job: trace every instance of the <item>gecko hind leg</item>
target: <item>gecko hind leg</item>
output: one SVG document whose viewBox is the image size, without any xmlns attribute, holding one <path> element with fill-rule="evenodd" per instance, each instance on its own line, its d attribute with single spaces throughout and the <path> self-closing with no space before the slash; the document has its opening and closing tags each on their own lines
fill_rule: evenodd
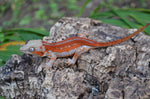
<svg viewBox="0 0 150 99">
<path fill-rule="evenodd" d="M 76 62 L 78 57 L 83 53 L 87 52 L 88 50 L 93 48 L 94 47 L 86 46 L 82 46 L 78 48 L 77 48 L 74 55 L 72 59 L 68 59 L 68 64 L 70 65 L 74 65 Z"/>
</svg>

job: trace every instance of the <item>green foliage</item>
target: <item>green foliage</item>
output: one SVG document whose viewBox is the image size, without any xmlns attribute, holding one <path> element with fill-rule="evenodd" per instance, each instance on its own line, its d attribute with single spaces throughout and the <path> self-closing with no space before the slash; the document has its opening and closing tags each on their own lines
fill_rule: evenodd
<svg viewBox="0 0 150 99">
<path fill-rule="evenodd" d="M 51 7 L 52 13 L 58 13 L 58 3 L 56 3 L 52 0 L 51 0 L 49 4 L 50 9 Z"/>
<path fill-rule="evenodd" d="M 68 8 L 71 10 L 77 10 L 78 9 L 77 2 L 76 0 L 68 0 L 68 6 L 69 4 Z"/>
<path fill-rule="evenodd" d="M 19 24 L 21 26 L 30 24 L 31 20 L 31 17 L 28 15 L 24 16 L 20 21 Z"/>
<path fill-rule="evenodd" d="M 102 3 L 98 6 L 97 6 L 95 10 L 91 12 L 90 18 L 96 19 L 102 21 L 104 23 L 106 23 L 116 25 L 127 28 L 139 28 L 147 24 L 148 23 L 150 23 L 150 10 L 148 9 L 141 8 L 133 9 L 130 8 L 122 9 L 112 7 L 105 3 Z M 83 7 L 81 9 L 78 15 L 79 16 L 81 16 L 83 12 L 85 9 L 85 8 L 91 0 L 87 0 Z M 98 12 L 99 11 L 101 7 L 106 7 L 110 9 L 110 11 Z M 150 34 L 150 29 L 148 28 L 146 28 L 145 31 L 149 36 Z M 112 2 L 111 0 L 110 2 Z"/>
<path fill-rule="evenodd" d="M 78 6 L 78 2 L 75 0 L 51 0 L 47 1 L 33 0 L 29 1 L 31 2 L 30 4 L 25 0 L 4 0 L 4 2 L 0 2 L 0 17 L 6 17 L 6 19 L 8 20 L 2 21 L 2 28 L 5 29 L 9 28 L 16 27 L 28 26 L 31 22 L 38 23 L 42 22 L 43 25 L 43 22 L 45 26 L 48 25 L 50 26 L 51 25 L 55 23 L 55 20 L 57 20 L 64 16 L 65 13 L 68 13 L 68 10 L 71 13 L 75 13 L 81 8 Z M 7 17 L 8 13 L 10 13 L 10 16 L 8 16 Z M 32 27 L 33 27 L 36 25 L 34 24 Z M 39 27 L 38 25 L 38 28 L 40 28 L 43 26 Z M 6 13 L 6 16 L 5 15 Z"/>
<path fill-rule="evenodd" d="M 49 34 L 49 32 L 42 30 L 27 28 L 16 28 L 8 30 L 7 30 L 0 32 L 1 33 L 6 33 L 5 38 L 4 36 L 4 40 L 7 40 L 5 41 L 10 40 L 15 40 L 13 39 L 18 40 L 22 40 L 27 41 L 33 39 L 42 39 L 43 36 L 48 36 Z M 15 35 L 15 38 L 11 37 Z"/>
<path fill-rule="evenodd" d="M 0 99 L 7 99 L 4 97 L 0 96 Z"/>
<path fill-rule="evenodd" d="M 18 45 L 14 46 L 16 45 L 11 46 L 11 45 L 6 48 L 8 49 L 4 51 L 0 51 L 0 64 L 1 66 L 4 65 L 5 62 L 9 59 L 12 54 L 16 54 L 21 55 L 22 54 L 19 50 L 20 46 L 16 46 Z"/>
<path fill-rule="evenodd" d="M 39 9 L 41 10 L 36 11 L 36 16 L 35 17 L 40 20 L 41 19 L 45 20 L 46 19 L 48 18 L 45 16 L 45 10 L 43 9 Z"/>
<path fill-rule="evenodd" d="M 59 11 L 59 3 L 64 2 L 60 0 L 61 1 L 57 0 L 50 0 L 49 3 L 49 8 L 51 9 L 51 13 L 49 15 L 51 18 L 56 19 L 56 18 L 64 16 L 64 13 L 61 11 Z"/>
<path fill-rule="evenodd" d="M 0 46 L 3 46 L 3 44 L 9 42 L 10 40 L 21 41 L 21 40 L 26 41 L 36 39 L 42 39 L 44 35 L 45 36 L 48 36 L 49 34 L 49 32 L 42 30 L 27 28 L 18 28 L 14 29 L 7 30 L 0 32 L 1 35 L 0 36 L 0 38 L 4 38 L 2 39 L 4 43 L 3 42 Z M 1 50 L 0 48 L 0 66 L 4 65 L 4 64 L 9 58 L 12 54 L 16 54 L 21 55 L 21 52 L 19 51 L 20 45 L 19 47 L 16 43 L 16 45 L 11 45 L 11 44 L 5 47 L 7 48 L 5 50 Z M 5 32 L 5 36 L 4 34 Z"/>
<path fill-rule="evenodd" d="M 150 15 L 148 11 L 148 13 L 143 11 L 139 11 L 135 9 L 134 10 L 128 9 L 111 9 L 111 11 L 101 12 L 102 13 L 97 13 L 91 16 L 91 18 L 97 19 L 100 20 L 105 23 L 116 25 L 121 26 L 127 28 L 139 28 L 143 26 L 147 23 L 150 23 Z M 150 35 L 150 32 L 148 27 L 147 29 L 146 27 L 145 32 Z M 116 18 L 117 17 L 119 18 Z"/>
<path fill-rule="evenodd" d="M 92 0 L 86 0 L 85 4 L 83 5 L 79 12 L 77 16 L 80 17 L 81 17 L 81 16 L 84 11 L 86 7 L 91 1 Z"/>
<path fill-rule="evenodd" d="M 1 14 L 0 12 L 0 16 L 1 18 L 4 13 L 9 7 L 11 3 L 7 3 L 5 4 L 0 4 L 0 10 Z"/>
<path fill-rule="evenodd" d="M 4 34 L 0 34 L 0 42 L 3 42 L 4 40 Z"/>
<path fill-rule="evenodd" d="M 15 19 L 18 18 L 21 8 L 22 4 L 23 4 L 23 0 L 14 0 L 14 2 L 12 2 L 13 7 L 12 10 L 14 11 L 13 14 L 13 20 L 17 20 Z"/>
<path fill-rule="evenodd" d="M 36 3 L 38 0 L 31 0 L 31 1 Z"/>
<path fill-rule="evenodd" d="M 4 34 L 2 33 L 0 33 L 0 42 L 3 42 L 4 40 Z M 2 28 L 0 26 L 0 31 L 2 31 Z"/>
</svg>

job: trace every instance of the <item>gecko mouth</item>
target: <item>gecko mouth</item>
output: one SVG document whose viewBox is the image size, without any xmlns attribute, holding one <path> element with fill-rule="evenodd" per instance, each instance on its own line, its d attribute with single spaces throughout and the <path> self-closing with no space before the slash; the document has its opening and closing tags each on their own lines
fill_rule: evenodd
<svg viewBox="0 0 150 99">
<path fill-rule="evenodd" d="M 22 50 L 20 49 L 21 52 L 26 53 L 28 51 Z"/>
<path fill-rule="evenodd" d="M 20 50 L 22 53 L 31 54 L 31 53 L 25 50 Z"/>
<path fill-rule="evenodd" d="M 22 46 L 20 49 L 20 51 L 23 53 L 27 53 L 29 51 L 25 50 Z"/>
</svg>

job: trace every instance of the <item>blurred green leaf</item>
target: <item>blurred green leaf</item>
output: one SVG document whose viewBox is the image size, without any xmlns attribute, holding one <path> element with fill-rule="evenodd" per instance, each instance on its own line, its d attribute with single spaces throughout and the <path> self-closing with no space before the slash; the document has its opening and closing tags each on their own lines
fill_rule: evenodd
<svg viewBox="0 0 150 99">
<path fill-rule="evenodd" d="M 0 59 L 5 60 L 3 61 L 7 61 L 9 59 L 12 54 L 16 54 L 21 55 L 21 52 L 19 50 L 20 46 L 16 46 L 12 45 L 14 46 L 8 46 L 6 51 L 0 51 Z"/>
<path fill-rule="evenodd" d="M 0 35 L 0 42 L 3 42 L 4 40 L 4 34 L 2 32 Z"/>
<path fill-rule="evenodd" d="M 22 40 L 26 41 L 34 39 L 42 39 L 44 35 L 45 36 L 48 36 L 49 34 L 50 33 L 44 30 L 35 29 L 27 28 L 14 28 L 16 29 L 12 29 L 1 31 L 0 34 L 4 34 L 5 32 L 5 36 L 4 39 L 10 41 L 8 40 L 15 40 L 19 41 L 17 40 Z M 8 44 L 11 43 L 12 42 L 7 42 L 9 43 L 6 45 L 4 46 L 8 47 L 4 50 L 1 49 L 2 47 L 2 45 L 0 45 L 0 61 L 1 59 L 0 64 L 0 65 L 4 65 L 4 64 L 12 54 L 16 54 L 20 55 L 21 53 L 19 50 L 20 46 L 14 45 L 10 45 Z M 7 46 L 8 45 L 10 46 Z"/>
<path fill-rule="evenodd" d="M 140 8 L 130 8 L 130 10 L 135 11 L 140 11 L 149 13 L 150 11 L 150 9 Z"/>
<path fill-rule="evenodd" d="M 53 14 L 54 13 L 58 13 L 58 4 L 51 0 L 50 3 L 49 7 L 51 8 Z"/>
<path fill-rule="evenodd" d="M 12 54 L 16 54 L 21 55 L 21 54 L 20 50 L 19 52 L 20 44 L 24 44 L 24 42 L 20 41 L 22 42 L 19 41 L 17 42 L 11 42 L 5 43 L 0 45 L 0 65 L 4 65 L 5 62 L 9 59 Z"/>
<path fill-rule="evenodd" d="M 0 34 L 4 34 L 5 32 L 5 40 L 22 40 L 26 41 L 36 39 L 42 39 L 44 35 L 45 36 L 48 36 L 49 34 L 50 33 L 44 30 L 42 30 L 27 28 L 17 28 L 19 29 L 15 28 L 17 29 L 11 29 L 3 31 L 0 32 Z M 0 61 L 1 59 L 0 65 L 4 64 L 9 58 L 12 54 L 16 54 L 20 55 L 21 53 L 19 50 L 20 46 L 15 45 L 11 45 L 7 46 L 7 49 L 3 50 L 1 50 L 2 45 L 0 45 Z"/>
<path fill-rule="evenodd" d="M 148 26 L 148 27 L 143 30 L 146 32 L 146 34 L 150 35 L 150 26 Z"/>
<path fill-rule="evenodd" d="M 107 7 L 111 10 L 109 11 L 99 12 L 99 14 L 97 10 L 96 12 L 98 13 L 94 13 L 90 16 L 91 18 L 100 20 L 104 23 L 113 24 L 111 25 L 116 25 L 127 28 L 140 28 L 148 23 L 150 23 L 150 10 L 145 9 L 141 8 L 142 9 L 138 8 L 137 10 L 135 9 L 115 9 L 106 4 L 102 4 L 102 5 Z M 150 35 L 150 31 L 148 29 L 150 28 L 146 28 L 145 31 L 146 33 Z"/>
<path fill-rule="evenodd" d="M 23 17 L 19 23 L 19 25 L 22 25 L 20 26 L 25 25 L 26 25 L 30 23 L 31 21 L 31 17 L 30 16 L 27 16 Z"/>
<path fill-rule="evenodd" d="M 132 28 L 136 27 L 133 25 L 135 24 L 133 24 L 121 13 L 119 13 L 119 11 L 104 3 L 103 5 L 111 9 L 111 10 L 114 14 L 118 16 L 128 25 Z"/>
<path fill-rule="evenodd" d="M 98 5 L 100 6 L 96 6 L 98 7 L 93 11 L 91 16 L 95 15 L 97 12 L 98 14 L 98 12 L 102 6 L 103 5 Z"/>
<path fill-rule="evenodd" d="M 0 96 L 0 99 L 7 99 L 4 97 Z"/>
<path fill-rule="evenodd" d="M 43 19 L 44 15 L 45 16 L 44 12 L 45 14 L 45 10 L 43 9 L 36 11 L 36 16 L 34 16 L 38 19 Z"/>
<path fill-rule="evenodd" d="M 31 40 L 38 39 L 42 39 L 43 37 L 44 36 L 35 35 L 37 34 L 32 34 L 25 32 L 23 33 L 18 34 L 21 36 L 22 40 L 26 41 Z"/>
<path fill-rule="evenodd" d="M 5 64 L 5 60 L 4 62 L 0 57 L 0 67 L 4 65 Z M 1 98 L 0 97 L 0 99 L 1 99 Z"/>
<path fill-rule="evenodd" d="M 125 24 L 122 20 L 114 19 L 102 19 L 100 20 L 104 23 L 112 24 L 113 25 L 117 25 L 122 27 L 129 28 L 128 24 L 127 26 L 126 24 L 126 22 Z"/>
<path fill-rule="evenodd" d="M 44 36 L 45 35 L 49 35 L 49 32 L 42 30 L 37 29 L 25 28 L 15 28 L 13 29 L 5 30 L 0 32 L 1 33 L 8 33 L 6 35 L 10 34 L 19 33 L 28 33 L 40 35 Z"/>
<path fill-rule="evenodd" d="M 23 1 L 21 0 L 14 0 L 14 2 L 12 2 L 12 6 L 14 6 L 12 8 L 13 12 L 13 16 L 12 20 L 16 22 L 17 22 L 18 17 L 20 13 L 21 7 L 23 5 Z"/>
<path fill-rule="evenodd" d="M 38 0 L 31 0 L 31 1 L 36 3 Z"/>
<path fill-rule="evenodd" d="M 86 1 L 80 10 L 77 16 L 77 17 L 81 17 L 81 16 L 84 11 L 86 7 L 89 3 L 90 2 L 92 1 L 90 0 L 86 0 Z"/>
<path fill-rule="evenodd" d="M 1 14 L 4 14 L 6 10 L 10 7 L 11 3 L 9 2 L 5 3 L 0 5 L 0 13 L 1 11 L 0 15 Z M 1 15 L 1 16 L 2 16 L 3 15 Z"/>
<path fill-rule="evenodd" d="M 27 28 L 16 28 L 12 29 L 6 30 L 0 32 L 1 33 L 3 34 L 4 32 L 5 34 L 4 40 L 22 40 L 27 41 L 33 39 L 42 39 L 44 35 L 45 36 L 48 36 L 49 34 L 50 33 L 44 30 L 35 29 Z"/>
<path fill-rule="evenodd" d="M 14 22 L 12 21 L 4 21 L 3 24 L 4 26 L 8 26 Z"/>
<path fill-rule="evenodd" d="M 75 0 L 68 0 L 68 8 L 71 10 L 77 10 L 78 8 L 79 7 L 75 5 L 77 5 L 77 1 Z"/>
<path fill-rule="evenodd" d="M 17 41 L 18 40 L 22 40 L 19 36 L 15 36 L 14 35 L 10 36 L 6 36 L 5 35 L 4 40 L 13 40 Z"/>
</svg>

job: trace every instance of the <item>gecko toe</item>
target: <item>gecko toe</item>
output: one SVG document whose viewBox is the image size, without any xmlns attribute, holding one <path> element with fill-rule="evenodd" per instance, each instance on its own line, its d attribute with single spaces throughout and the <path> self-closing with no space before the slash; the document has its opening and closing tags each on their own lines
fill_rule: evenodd
<svg viewBox="0 0 150 99">
<path fill-rule="evenodd" d="M 74 61 L 72 59 L 68 59 L 68 60 L 67 64 L 70 65 L 74 65 Z"/>
<path fill-rule="evenodd" d="M 46 70 L 50 70 L 52 68 L 48 66 L 47 66 L 43 69 Z"/>
</svg>

